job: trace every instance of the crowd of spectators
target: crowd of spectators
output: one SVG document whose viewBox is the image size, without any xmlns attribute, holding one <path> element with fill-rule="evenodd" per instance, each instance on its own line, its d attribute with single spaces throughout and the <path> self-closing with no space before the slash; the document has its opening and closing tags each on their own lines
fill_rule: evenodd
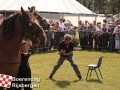
<svg viewBox="0 0 120 90">
<path fill-rule="evenodd" d="M 60 20 L 56 22 L 51 20 L 49 22 L 51 26 L 50 30 L 46 31 L 48 37 L 48 43 L 49 51 L 54 45 L 54 48 L 57 48 L 58 44 L 63 40 L 63 36 L 66 34 L 76 35 L 76 33 L 78 33 L 79 37 L 80 47 L 81 49 L 90 50 L 94 50 L 92 49 L 96 50 L 107 51 L 107 50 L 112 51 L 119 51 L 120 49 L 120 20 L 116 20 L 116 21 L 112 23 L 108 23 L 107 20 L 103 20 L 103 22 L 99 22 L 93 21 L 93 23 L 90 23 L 90 22 L 86 20 L 87 21 L 81 21 L 81 19 L 78 23 L 78 27 L 76 30 L 70 21 L 64 19 L 60 19 Z M 76 32 L 77 30 L 78 32 Z"/>
<path fill-rule="evenodd" d="M 112 23 L 111 24 L 107 23 L 107 20 L 103 20 L 102 24 L 103 23 L 102 25 L 101 22 L 92 21 L 94 22 L 92 23 L 90 23 L 86 20 L 85 22 L 79 21 L 79 24 L 78 29 L 79 33 L 80 45 L 81 49 L 85 49 L 92 50 L 90 49 L 100 50 L 104 50 L 119 51 L 120 49 L 120 20 L 118 20 Z"/>
</svg>

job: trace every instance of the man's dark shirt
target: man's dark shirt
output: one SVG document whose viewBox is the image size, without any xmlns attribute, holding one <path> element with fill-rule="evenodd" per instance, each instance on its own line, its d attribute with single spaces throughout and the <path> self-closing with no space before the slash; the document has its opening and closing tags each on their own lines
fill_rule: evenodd
<svg viewBox="0 0 120 90">
<path fill-rule="evenodd" d="M 66 45 L 64 41 L 61 41 L 61 43 L 59 45 L 58 51 L 65 50 L 65 53 L 69 53 L 69 52 L 73 51 L 74 46 L 73 42 L 69 42 L 71 43 L 68 45 Z M 70 55 L 62 55 L 60 56 L 67 57 L 72 56 Z"/>
</svg>

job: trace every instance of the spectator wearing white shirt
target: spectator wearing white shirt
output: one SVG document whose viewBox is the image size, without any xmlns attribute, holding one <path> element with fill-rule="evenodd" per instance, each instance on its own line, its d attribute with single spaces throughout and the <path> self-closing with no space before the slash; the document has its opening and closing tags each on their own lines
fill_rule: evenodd
<svg viewBox="0 0 120 90">
<path fill-rule="evenodd" d="M 65 27 L 65 23 L 64 23 L 63 19 L 60 19 L 59 26 L 60 30 L 63 31 L 64 31 Z"/>
</svg>

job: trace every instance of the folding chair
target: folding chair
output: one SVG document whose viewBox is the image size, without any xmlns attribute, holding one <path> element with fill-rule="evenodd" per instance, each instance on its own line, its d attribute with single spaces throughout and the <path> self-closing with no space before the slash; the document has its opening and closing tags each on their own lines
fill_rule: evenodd
<svg viewBox="0 0 120 90">
<path fill-rule="evenodd" d="M 88 77 L 88 73 L 90 78 L 91 77 L 92 69 L 93 71 L 94 69 L 96 74 L 98 79 L 99 81 L 99 77 L 96 70 L 98 68 L 98 70 L 100 74 L 102 79 L 103 79 L 100 69 L 100 67 L 102 63 L 103 56 L 102 55 L 99 59 L 97 64 L 91 64 L 87 65 L 88 69 L 87 76 L 86 77 L 86 81 Z M 90 75 L 89 73 L 90 70 Z"/>
</svg>

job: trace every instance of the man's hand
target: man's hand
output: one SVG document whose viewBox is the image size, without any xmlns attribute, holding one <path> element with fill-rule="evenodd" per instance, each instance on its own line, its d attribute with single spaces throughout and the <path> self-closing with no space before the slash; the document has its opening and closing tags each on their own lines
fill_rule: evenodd
<svg viewBox="0 0 120 90">
<path fill-rule="evenodd" d="M 61 52 L 63 55 L 65 52 L 65 50 L 62 49 Z"/>
<path fill-rule="evenodd" d="M 58 52 L 61 56 L 62 53 L 62 56 L 65 52 L 66 51 L 62 49 L 62 50 Z"/>
</svg>

